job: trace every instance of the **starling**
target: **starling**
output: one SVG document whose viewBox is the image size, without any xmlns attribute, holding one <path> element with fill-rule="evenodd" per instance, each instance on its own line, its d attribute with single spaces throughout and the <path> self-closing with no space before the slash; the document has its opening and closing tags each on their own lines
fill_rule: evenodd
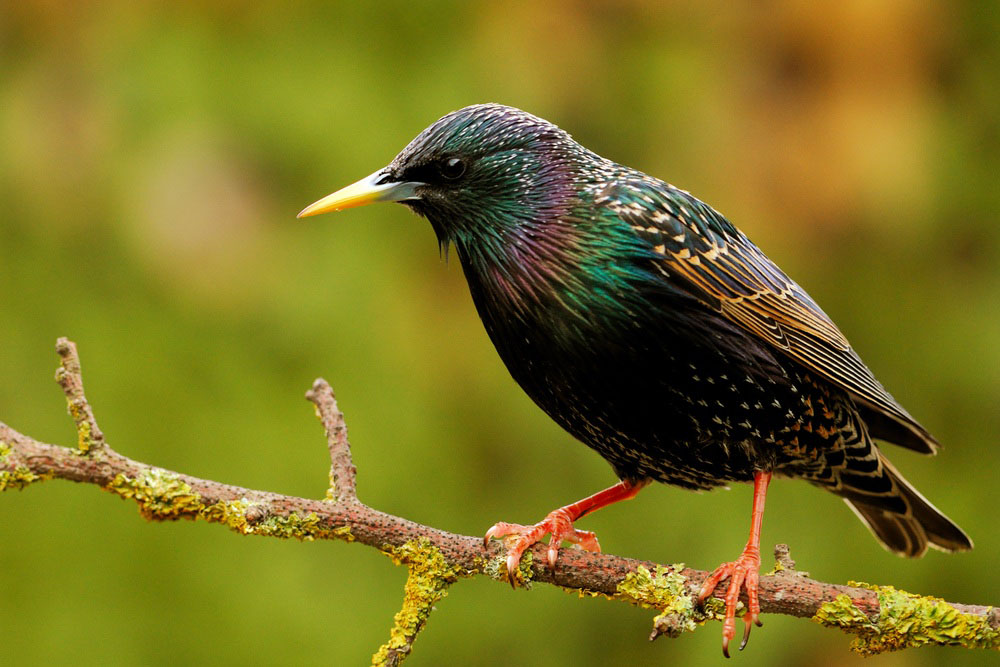
<svg viewBox="0 0 1000 667">
<path fill-rule="evenodd" d="M 553 420 L 609 462 L 620 482 L 598 493 L 549 513 L 541 522 L 529 526 L 500 522 L 489 529 L 485 539 L 512 535 L 506 566 L 512 582 L 522 553 L 549 533 L 548 562 L 553 566 L 563 540 L 595 552 L 600 548 L 594 533 L 575 529 L 572 523 L 586 514 L 637 494 L 651 480 L 700 491 L 737 482 L 754 483 L 750 537 L 740 557 L 715 569 L 699 593 L 703 601 L 728 577 L 722 652 L 735 635 L 735 609 L 742 588 L 748 593 L 743 646 L 758 615 L 759 540 L 766 491 L 772 476 L 800 478 L 840 496 L 890 552 L 917 558 L 930 546 L 949 552 L 971 549 L 970 538 L 920 494 L 900 474 L 872 441 L 877 438 L 927 455 L 936 452 L 938 442 L 883 388 L 820 306 L 719 212 L 679 188 L 594 154 L 557 126 L 518 109 L 483 103 L 449 113 L 424 130 L 385 167 L 303 209 L 299 218 L 380 201 L 400 202 L 430 221 L 442 251 L 455 247 L 475 305 L 489 335 L 512 377 Z"/>
</svg>

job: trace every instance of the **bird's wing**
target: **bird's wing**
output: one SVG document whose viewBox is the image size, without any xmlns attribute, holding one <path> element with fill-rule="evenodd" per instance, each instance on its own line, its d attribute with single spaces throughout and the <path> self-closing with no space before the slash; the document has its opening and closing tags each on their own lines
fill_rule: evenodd
<svg viewBox="0 0 1000 667">
<path fill-rule="evenodd" d="M 864 413 L 875 413 L 871 423 L 873 434 L 921 452 L 934 453 L 937 443 L 880 384 L 851 347 L 844 335 L 807 293 L 776 266 L 749 239 L 717 211 L 685 192 L 649 178 L 617 181 L 596 193 L 595 205 L 607 207 L 649 243 L 660 268 L 671 278 L 684 280 L 698 299 L 736 324 L 856 397 Z"/>
</svg>

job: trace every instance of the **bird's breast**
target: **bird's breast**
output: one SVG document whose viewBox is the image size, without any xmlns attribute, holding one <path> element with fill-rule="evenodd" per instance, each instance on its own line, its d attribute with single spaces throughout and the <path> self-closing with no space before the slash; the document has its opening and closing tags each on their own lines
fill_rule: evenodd
<svg viewBox="0 0 1000 667">
<path fill-rule="evenodd" d="M 607 317 L 574 307 L 591 307 L 553 290 L 522 293 L 508 274 L 471 271 L 466 267 L 473 300 L 492 342 L 513 378 L 546 413 L 578 439 L 599 452 L 621 475 L 653 478 L 687 487 L 702 488 L 751 478 L 755 470 L 773 466 L 784 433 L 798 420 L 800 399 L 793 381 L 765 348 L 726 326 L 714 312 L 679 301 L 657 301 L 655 295 L 641 294 L 650 304 L 626 317 Z"/>
</svg>

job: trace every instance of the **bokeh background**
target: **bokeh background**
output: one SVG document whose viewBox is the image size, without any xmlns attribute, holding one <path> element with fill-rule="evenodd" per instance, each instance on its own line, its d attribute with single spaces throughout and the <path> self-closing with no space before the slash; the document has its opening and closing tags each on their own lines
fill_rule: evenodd
<svg viewBox="0 0 1000 667">
<path fill-rule="evenodd" d="M 997 458 L 1000 415 L 1000 15 L 995 2 L 730 2 L 296 3 L 66 2 L 18 0 L 0 8 L 0 419 L 40 440 L 68 444 L 75 438 L 53 378 L 55 337 L 67 335 L 80 344 L 89 396 L 111 444 L 131 457 L 198 476 L 296 495 L 322 497 L 326 483 L 327 447 L 303 393 L 318 374 L 331 380 L 349 421 L 362 498 L 377 508 L 463 534 L 480 534 L 497 519 L 527 522 L 613 482 L 609 467 L 547 420 L 509 379 L 474 313 L 459 266 L 439 260 L 431 227 L 398 206 L 371 207 L 299 223 L 293 215 L 311 201 L 383 165 L 424 126 L 450 110 L 484 100 L 517 105 L 560 124 L 589 148 L 687 188 L 728 215 L 824 305 L 887 387 L 945 444 L 936 460 L 890 450 L 897 467 L 977 541 L 971 554 L 903 561 L 883 551 L 841 502 L 802 483 L 776 482 L 769 495 L 764 543 L 789 542 L 801 568 L 826 581 L 865 580 L 971 603 L 1000 603 Z M 0 496 L 0 661 L 23 664 L 364 664 L 386 638 L 406 574 L 373 549 L 339 543 L 303 543 L 240 537 L 207 523 L 143 523 L 132 505 L 86 486 L 55 482 Z M 431 619 L 408 665 L 707 664 L 720 659 L 718 625 L 672 641 L 645 642 L 653 613 L 540 586 L 524 593 L 481 578 L 456 585 Z M 699 495 L 660 486 L 583 521 L 612 553 L 708 568 L 737 555 L 748 528 L 750 488 Z M 854 665 L 847 638 L 804 621 L 771 616 L 738 660 L 743 665 Z M 946 648 L 876 657 L 874 665 L 984 664 L 997 656 Z"/>
</svg>

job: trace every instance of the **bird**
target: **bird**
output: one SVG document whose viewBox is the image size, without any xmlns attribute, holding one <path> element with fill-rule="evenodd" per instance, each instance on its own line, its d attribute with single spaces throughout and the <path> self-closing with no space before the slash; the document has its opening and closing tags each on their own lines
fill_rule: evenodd
<svg viewBox="0 0 1000 667">
<path fill-rule="evenodd" d="M 593 552 L 601 549 L 594 533 L 573 527 L 587 513 L 633 497 L 652 481 L 694 490 L 707 490 L 735 483 L 753 483 L 750 537 L 738 558 L 715 568 L 697 594 L 703 603 L 726 578 L 723 655 L 734 637 L 739 596 L 744 589 L 748 600 L 741 649 L 747 644 L 752 623 L 761 626 L 759 598 L 760 538 L 766 493 L 772 477 L 801 479 L 841 497 L 886 549 L 904 557 L 920 557 L 930 546 L 950 553 L 972 549 L 971 538 L 908 483 L 877 446 L 876 439 L 924 454 L 936 454 L 939 442 L 890 395 L 817 303 L 723 215 L 682 189 L 589 151 L 557 125 L 510 106 L 487 102 L 448 113 L 419 133 L 388 165 L 302 209 L 299 218 L 380 202 L 399 202 L 430 222 L 442 253 L 455 249 L 476 309 L 495 348 L 515 382 L 563 429 L 608 461 L 619 481 L 603 491 L 555 510 L 535 525 L 496 522 L 484 539 L 505 538 L 507 575 L 513 585 L 522 553 L 549 534 L 547 561 L 554 568 L 563 541 Z"/>
</svg>

